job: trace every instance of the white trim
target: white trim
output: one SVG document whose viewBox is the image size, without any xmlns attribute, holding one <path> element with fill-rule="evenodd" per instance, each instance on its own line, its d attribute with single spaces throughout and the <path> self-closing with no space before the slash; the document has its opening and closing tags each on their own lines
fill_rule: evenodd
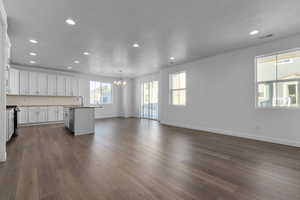
<svg viewBox="0 0 300 200">
<path fill-rule="evenodd" d="M 115 115 L 111 114 L 113 115 L 102 115 L 98 117 L 95 115 L 95 120 L 100 119 L 116 118 L 124 117 L 121 115 Z"/>
<path fill-rule="evenodd" d="M 258 106 L 258 102 L 259 94 L 258 96 L 259 91 L 258 90 L 258 86 L 259 84 L 270 83 L 277 83 L 284 82 L 282 83 L 289 82 L 295 82 L 293 81 L 299 82 L 299 79 L 297 78 L 293 79 L 281 80 L 277 80 L 277 72 L 278 68 L 276 59 L 276 80 L 266 81 L 257 81 L 257 60 L 260 58 L 268 57 L 272 56 L 276 56 L 282 54 L 298 51 L 300 51 L 300 48 L 294 48 L 286 50 L 273 52 L 272 53 L 258 56 L 256 56 L 254 58 L 254 80 L 255 88 L 254 86 L 255 92 L 255 109 L 290 109 L 299 110 L 300 107 L 298 106 L 293 107 L 292 105 L 291 107 L 285 106 L 272 106 L 264 107 Z M 276 96 L 277 98 L 277 93 Z M 298 95 L 297 98 L 298 100 Z"/>
<path fill-rule="evenodd" d="M 178 71 L 169 73 L 169 91 L 168 89 L 169 95 L 169 106 L 181 106 L 185 107 L 187 103 L 187 75 L 186 71 L 182 70 L 183 71 Z M 185 76 L 185 88 L 183 88 L 173 89 L 173 76 L 182 74 L 183 72 Z M 185 103 L 183 104 L 174 104 L 173 101 L 173 92 L 176 91 L 185 91 Z"/>
<path fill-rule="evenodd" d="M 5 38 L 6 40 L 7 32 L 6 34 L 7 26 L 7 17 L 2 0 L 0 0 L 0 32 L 0 62 L 0 91 L 0 98 L 1 98 L 0 102 L 2 102 L 0 105 L 0 157 L 0 161 L 5 161 L 6 159 L 6 141 L 5 137 L 6 129 L 6 116 L 5 112 L 6 108 L 5 109 L 6 103 L 5 80 L 6 54 L 6 46 L 7 44 Z"/>
<path fill-rule="evenodd" d="M 281 138 L 275 138 L 260 136 L 249 133 L 233 131 L 231 130 L 219 129 L 204 127 L 189 126 L 185 125 L 180 125 L 170 122 L 162 121 L 161 124 L 178 127 L 181 128 L 193 129 L 194 130 L 210 132 L 212 133 L 225 135 L 238 137 L 243 138 L 251 139 L 260 141 L 273 143 L 278 144 L 286 145 L 296 147 L 300 147 L 300 142 L 293 141 L 289 140 L 279 139 Z"/>
</svg>

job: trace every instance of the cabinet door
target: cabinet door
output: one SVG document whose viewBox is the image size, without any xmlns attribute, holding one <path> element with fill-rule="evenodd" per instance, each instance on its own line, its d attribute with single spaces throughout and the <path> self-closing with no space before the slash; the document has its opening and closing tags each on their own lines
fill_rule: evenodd
<svg viewBox="0 0 300 200">
<path fill-rule="evenodd" d="M 10 110 L 9 115 L 9 138 L 8 138 L 9 140 L 12 136 L 14 132 L 14 110 Z"/>
<path fill-rule="evenodd" d="M 51 96 L 56 96 L 57 94 L 57 84 L 56 75 L 48 75 L 48 95 Z"/>
<path fill-rule="evenodd" d="M 20 124 L 24 124 L 28 123 L 28 109 L 25 107 L 19 107 L 20 111 L 18 114 L 18 123 Z"/>
<path fill-rule="evenodd" d="M 38 110 L 38 122 L 47 122 L 47 107 L 39 107 Z"/>
<path fill-rule="evenodd" d="M 28 95 L 29 93 L 29 72 L 27 71 L 20 71 L 20 82 L 19 86 L 20 88 L 19 87 L 20 91 L 20 95 Z"/>
<path fill-rule="evenodd" d="M 71 81 L 71 96 L 79 96 L 79 80 L 76 78 L 72 78 Z"/>
<path fill-rule="evenodd" d="M 38 94 L 41 95 L 47 95 L 47 74 L 43 73 L 38 73 Z"/>
<path fill-rule="evenodd" d="M 9 70 L 9 94 L 18 95 L 19 93 L 19 70 L 11 68 Z"/>
<path fill-rule="evenodd" d="M 66 85 L 65 78 L 62 76 L 57 76 L 57 95 L 60 96 L 65 96 L 66 94 Z"/>
<path fill-rule="evenodd" d="M 49 122 L 58 121 L 58 108 L 56 107 L 48 107 L 48 120 Z"/>
<path fill-rule="evenodd" d="M 29 94 L 32 95 L 38 95 L 38 73 L 36 72 L 29 72 Z"/>
<path fill-rule="evenodd" d="M 66 89 L 66 96 L 71 96 L 71 77 L 65 77 Z"/>
<path fill-rule="evenodd" d="M 9 118 L 9 112 L 10 111 L 6 110 L 6 140 L 7 142 L 10 138 L 9 134 L 10 136 L 9 132 L 10 134 L 10 130 L 9 125 L 10 127 Z"/>
<path fill-rule="evenodd" d="M 28 123 L 37 123 L 38 121 L 39 109 L 35 107 L 30 107 L 32 108 L 28 108 Z"/>
<path fill-rule="evenodd" d="M 58 107 L 58 121 L 63 121 L 63 117 L 64 111 L 63 107 Z"/>
</svg>

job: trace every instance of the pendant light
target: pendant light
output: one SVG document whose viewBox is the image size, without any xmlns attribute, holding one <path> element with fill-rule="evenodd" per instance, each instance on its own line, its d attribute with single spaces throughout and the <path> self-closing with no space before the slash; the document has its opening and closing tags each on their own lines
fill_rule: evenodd
<svg viewBox="0 0 300 200">
<path fill-rule="evenodd" d="M 118 71 L 120 72 L 120 76 L 119 80 L 116 80 L 112 83 L 118 86 L 124 86 L 128 83 L 127 82 L 123 80 L 122 71 L 123 70 Z"/>
</svg>

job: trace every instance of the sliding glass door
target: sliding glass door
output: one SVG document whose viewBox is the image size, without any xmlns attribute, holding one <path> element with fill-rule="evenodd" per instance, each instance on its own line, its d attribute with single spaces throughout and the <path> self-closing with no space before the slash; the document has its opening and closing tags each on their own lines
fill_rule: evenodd
<svg viewBox="0 0 300 200">
<path fill-rule="evenodd" d="M 148 81 L 150 82 L 145 82 L 141 84 L 141 103 L 140 114 L 141 118 L 154 119 L 158 120 L 158 81 Z"/>
</svg>

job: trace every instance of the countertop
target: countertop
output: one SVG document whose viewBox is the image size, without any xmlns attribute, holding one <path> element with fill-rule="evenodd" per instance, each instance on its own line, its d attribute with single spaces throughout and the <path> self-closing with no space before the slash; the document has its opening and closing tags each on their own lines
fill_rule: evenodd
<svg viewBox="0 0 300 200">
<path fill-rule="evenodd" d="M 104 108 L 101 106 L 64 106 L 65 108 L 76 109 L 84 109 L 99 108 Z"/>
</svg>

